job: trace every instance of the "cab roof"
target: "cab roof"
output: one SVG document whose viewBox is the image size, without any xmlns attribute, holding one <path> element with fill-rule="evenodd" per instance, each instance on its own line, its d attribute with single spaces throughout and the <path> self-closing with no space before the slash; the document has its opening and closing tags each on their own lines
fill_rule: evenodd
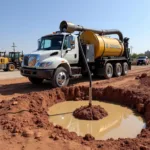
<svg viewBox="0 0 150 150">
<path fill-rule="evenodd" d="M 58 31 L 57 32 L 53 32 L 53 33 L 42 36 L 43 37 L 45 37 L 55 35 L 69 35 L 71 33 L 67 33 Z"/>
</svg>

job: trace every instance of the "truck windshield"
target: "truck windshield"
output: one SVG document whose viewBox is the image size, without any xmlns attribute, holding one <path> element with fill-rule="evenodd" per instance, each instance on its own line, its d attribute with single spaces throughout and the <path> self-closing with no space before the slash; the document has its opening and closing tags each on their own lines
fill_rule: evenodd
<svg viewBox="0 0 150 150">
<path fill-rule="evenodd" d="M 47 36 L 42 38 L 40 44 L 38 48 L 38 50 L 60 50 L 62 46 L 63 41 L 63 37 L 65 36 L 62 35 L 54 35 L 50 36 Z"/>
<path fill-rule="evenodd" d="M 11 52 L 9 54 L 9 58 L 14 58 L 12 59 L 16 58 L 19 58 L 19 53 Z"/>
</svg>

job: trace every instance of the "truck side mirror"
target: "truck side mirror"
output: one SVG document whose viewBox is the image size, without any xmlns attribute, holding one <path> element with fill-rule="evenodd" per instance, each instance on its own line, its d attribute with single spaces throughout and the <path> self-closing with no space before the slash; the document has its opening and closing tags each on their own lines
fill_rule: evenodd
<svg viewBox="0 0 150 150">
<path fill-rule="evenodd" d="M 75 41 L 73 40 L 70 41 L 71 49 L 74 49 L 75 47 Z"/>
<path fill-rule="evenodd" d="M 71 45 L 75 45 L 75 41 L 73 40 L 71 40 L 70 43 Z"/>
<path fill-rule="evenodd" d="M 65 43 L 63 46 L 63 50 L 67 50 L 67 45 Z"/>
<path fill-rule="evenodd" d="M 68 40 L 69 40 L 71 50 L 72 49 L 76 48 L 75 47 L 75 40 L 73 36 L 71 35 L 70 35 Z"/>
<path fill-rule="evenodd" d="M 74 49 L 76 47 L 73 45 L 71 45 L 71 49 Z"/>
<path fill-rule="evenodd" d="M 38 50 L 40 47 L 41 39 L 38 39 Z"/>
</svg>

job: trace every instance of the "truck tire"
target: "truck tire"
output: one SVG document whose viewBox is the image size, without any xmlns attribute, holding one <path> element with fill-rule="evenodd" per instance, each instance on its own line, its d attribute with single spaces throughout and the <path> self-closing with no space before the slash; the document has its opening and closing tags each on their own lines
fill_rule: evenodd
<svg viewBox="0 0 150 150">
<path fill-rule="evenodd" d="M 43 81 L 43 79 L 39 78 L 32 77 L 28 77 L 29 81 L 33 84 L 41 84 Z"/>
<path fill-rule="evenodd" d="M 67 86 L 69 82 L 69 74 L 67 70 L 68 69 L 63 68 L 65 67 L 60 67 L 58 68 L 57 68 L 54 74 L 52 81 L 52 85 L 55 89 L 55 87 L 60 87 Z"/>
<path fill-rule="evenodd" d="M 13 64 L 8 64 L 8 71 L 14 71 L 15 69 L 15 65 Z"/>
<path fill-rule="evenodd" d="M 114 76 L 117 77 L 121 76 L 122 74 L 122 65 L 120 63 L 116 63 L 114 67 Z"/>
<path fill-rule="evenodd" d="M 127 75 L 128 71 L 128 65 L 125 61 L 122 65 L 122 75 Z"/>
<path fill-rule="evenodd" d="M 113 67 L 111 63 L 107 63 L 105 66 L 104 72 L 104 76 L 106 79 L 110 79 L 113 75 Z"/>
</svg>

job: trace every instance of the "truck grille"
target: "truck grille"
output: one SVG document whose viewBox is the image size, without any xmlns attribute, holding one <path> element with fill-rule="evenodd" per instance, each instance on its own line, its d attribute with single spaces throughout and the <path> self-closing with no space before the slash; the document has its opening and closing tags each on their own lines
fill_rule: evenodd
<svg viewBox="0 0 150 150">
<path fill-rule="evenodd" d="M 35 55 L 26 55 L 28 56 L 24 56 L 24 66 L 33 67 L 35 66 L 37 62 L 37 57 L 39 56 Z"/>
<path fill-rule="evenodd" d="M 35 66 L 35 65 L 37 61 L 35 60 L 37 60 L 36 57 L 37 56 L 31 56 L 28 61 L 28 66 L 31 67 Z"/>
</svg>

